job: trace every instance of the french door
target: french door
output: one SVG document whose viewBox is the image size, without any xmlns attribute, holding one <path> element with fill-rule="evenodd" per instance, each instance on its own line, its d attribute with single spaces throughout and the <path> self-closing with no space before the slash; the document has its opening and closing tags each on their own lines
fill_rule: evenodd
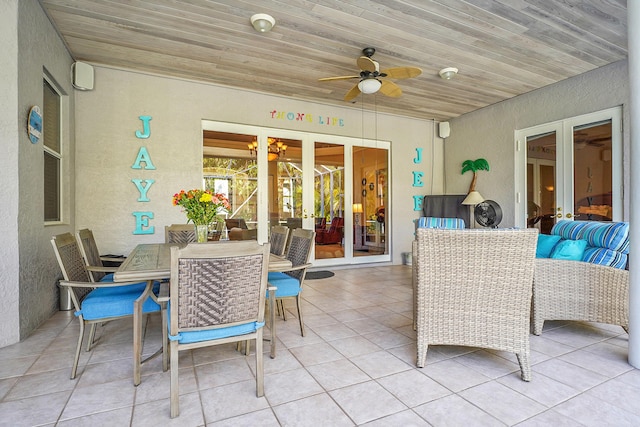
<svg viewBox="0 0 640 427">
<path fill-rule="evenodd" d="M 547 235 L 557 220 L 616 221 L 623 218 L 621 186 L 622 178 L 622 160 L 621 107 L 611 109 L 516 131 L 517 156 L 516 171 L 516 224 L 523 227 L 535 227 Z"/>
<path fill-rule="evenodd" d="M 233 207 L 227 216 L 233 219 L 243 219 L 250 229 L 255 228 L 258 241 L 265 242 L 269 240 L 269 231 L 272 225 L 283 225 L 292 230 L 299 227 L 316 230 L 315 250 L 312 257 L 316 266 L 328 266 L 340 264 L 390 261 L 389 209 L 388 172 L 390 142 L 377 141 L 217 122 L 203 121 L 203 167 L 204 185 L 218 190 L 225 189 Z"/>
</svg>

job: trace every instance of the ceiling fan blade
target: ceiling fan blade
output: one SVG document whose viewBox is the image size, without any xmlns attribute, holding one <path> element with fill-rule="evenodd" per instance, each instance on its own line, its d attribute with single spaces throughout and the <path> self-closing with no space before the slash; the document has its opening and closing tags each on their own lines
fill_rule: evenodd
<svg viewBox="0 0 640 427">
<path fill-rule="evenodd" d="M 362 56 L 357 59 L 357 64 L 360 69 L 364 71 L 374 72 L 377 71 L 378 67 L 377 68 L 377 63 L 370 58 L 369 58 L 365 56 Z"/>
<path fill-rule="evenodd" d="M 323 78 L 317 79 L 320 81 L 326 81 L 339 80 L 356 78 L 360 78 L 360 76 L 358 75 L 354 75 L 352 76 L 340 76 Z"/>
<path fill-rule="evenodd" d="M 382 70 L 380 74 L 386 74 L 388 78 L 398 79 L 402 79 L 411 78 L 419 76 L 422 72 L 421 68 L 413 67 L 395 67 L 384 70 Z"/>
<path fill-rule="evenodd" d="M 344 101 L 349 101 L 358 96 L 360 93 L 361 92 L 356 83 L 349 91 L 348 91 L 344 98 Z"/>
<path fill-rule="evenodd" d="M 387 96 L 392 97 L 400 97 L 402 93 L 402 91 L 400 87 L 396 84 L 390 81 L 386 80 L 382 80 L 382 84 L 379 90 L 381 93 Z"/>
</svg>

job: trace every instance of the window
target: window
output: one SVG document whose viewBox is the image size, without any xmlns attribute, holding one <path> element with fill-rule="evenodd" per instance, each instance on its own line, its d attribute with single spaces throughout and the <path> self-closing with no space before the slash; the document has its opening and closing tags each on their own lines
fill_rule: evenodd
<svg viewBox="0 0 640 427">
<path fill-rule="evenodd" d="M 44 78 L 43 83 L 43 136 L 44 158 L 44 193 L 43 197 L 44 203 L 44 222 L 54 222 L 61 221 L 61 182 L 60 178 L 61 166 L 61 96 L 48 81 Z"/>
</svg>

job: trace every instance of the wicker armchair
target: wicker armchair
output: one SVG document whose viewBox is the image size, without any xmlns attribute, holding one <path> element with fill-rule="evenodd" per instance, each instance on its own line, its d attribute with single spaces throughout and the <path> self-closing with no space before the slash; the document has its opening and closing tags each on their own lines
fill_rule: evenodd
<svg viewBox="0 0 640 427">
<path fill-rule="evenodd" d="M 536 336 L 541 334 L 545 320 L 573 320 L 598 322 L 622 326 L 628 333 L 629 315 L 629 271 L 587 262 L 552 259 L 536 259 L 533 293 L 533 332 Z"/>
<path fill-rule="evenodd" d="M 522 379 L 528 382 L 531 378 L 529 332 L 531 301 L 537 233 L 536 229 L 510 230 L 462 230 L 418 229 L 415 255 L 417 287 L 417 367 L 424 367 L 428 345 L 458 345 L 488 348 L 516 353 L 520 365 Z"/>
</svg>

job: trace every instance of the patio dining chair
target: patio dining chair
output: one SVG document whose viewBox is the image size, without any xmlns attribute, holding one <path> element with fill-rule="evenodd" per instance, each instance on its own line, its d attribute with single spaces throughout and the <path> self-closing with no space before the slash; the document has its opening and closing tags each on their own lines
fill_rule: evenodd
<svg viewBox="0 0 640 427">
<path fill-rule="evenodd" d="M 76 238 L 80 248 L 81 254 L 85 261 L 90 277 L 93 282 L 98 282 L 103 280 L 108 281 L 112 281 L 113 273 L 118 269 L 117 265 L 121 264 L 125 259 L 125 257 L 110 255 L 100 255 L 98 249 L 92 230 L 86 229 L 81 229 L 76 234 Z M 104 266 L 107 262 L 114 266 Z"/>
<path fill-rule="evenodd" d="M 271 226 L 270 245 L 270 252 L 275 255 L 281 256 L 284 255 L 285 250 L 289 234 L 289 228 L 284 226 Z"/>
<path fill-rule="evenodd" d="M 263 337 L 269 249 L 269 243 L 261 245 L 254 241 L 243 241 L 206 245 L 190 244 L 183 248 L 171 247 L 171 269 L 169 315 L 170 379 L 170 414 L 172 419 L 179 415 L 179 351 L 208 346 L 251 340 L 256 340 L 256 393 L 258 397 L 264 396 Z"/>
<path fill-rule="evenodd" d="M 286 316 L 284 308 L 284 299 L 291 298 L 295 298 L 297 307 L 298 318 L 300 325 L 301 335 L 305 337 L 305 332 L 303 318 L 301 308 L 301 294 L 306 273 L 306 269 L 310 266 L 309 259 L 314 246 L 315 231 L 298 228 L 293 230 L 286 256 L 286 257 L 292 264 L 292 268 L 286 271 L 280 272 L 269 272 L 268 277 L 269 284 L 277 288 L 275 295 L 276 302 L 280 304 L 283 318 L 286 321 Z"/>
<path fill-rule="evenodd" d="M 143 282 L 112 282 L 108 281 L 92 282 L 84 261 L 81 255 L 78 243 L 71 232 L 53 236 L 51 242 L 64 279 L 59 282 L 60 286 L 68 288 L 75 311 L 75 316 L 79 318 L 80 330 L 70 379 L 76 378 L 79 359 L 84 337 L 85 326 L 89 324 L 90 328 L 86 351 L 90 351 L 94 344 L 96 325 L 112 320 L 133 316 L 135 302 L 142 304 L 142 313 L 160 312 L 161 306 L 156 302 L 152 284 Z M 134 346 L 134 353 L 143 350 Z M 134 367 L 134 372 L 139 371 L 139 367 Z"/>
<path fill-rule="evenodd" d="M 165 226 L 165 243 L 189 243 L 196 242 L 197 238 L 195 229 L 195 225 L 191 224 L 172 224 L 168 226 Z"/>
</svg>

